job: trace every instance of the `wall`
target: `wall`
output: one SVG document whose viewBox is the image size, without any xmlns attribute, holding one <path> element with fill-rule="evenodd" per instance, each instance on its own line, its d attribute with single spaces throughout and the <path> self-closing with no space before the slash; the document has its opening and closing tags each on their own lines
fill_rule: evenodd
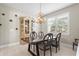
<svg viewBox="0 0 79 59">
<path fill-rule="evenodd" d="M 0 45 L 4 45 L 2 44 L 6 45 L 4 44 L 14 43 L 19 41 L 19 16 L 21 16 L 25 15 L 19 10 L 16 10 L 16 9 L 4 6 L 0 5 L 0 24 L 1 22 L 2 26 L 0 26 Z M 79 22 L 79 4 L 75 4 L 77 5 L 74 5 L 70 7 L 65 8 L 55 12 L 49 14 L 45 16 L 47 18 L 45 19 L 52 17 L 66 12 L 70 12 L 70 35 L 66 36 L 65 35 L 63 41 L 67 43 L 72 44 L 72 43 L 74 39 L 75 38 L 79 38 L 79 26 L 78 28 Z M 47 29 L 47 27 L 45 23 L 43 27 L 42 27 L 44 32 L 46 33 Z M 14 22 L 9 22 L 10 19 L 14 20 L 12 21 Z M 16 14 L 18 15 L 18 17 L 13 16 Z M 2 13 L 5 13 L 4 17 L 3 15 L 2 17 Z M 18 28 L 18 30 L 15 29 Z"/>
<path fill-rule="evenodd" d="M 73 43 L 71 42 L 73 42 L 75 38 L 79 38 L 79 25 L 78 27 L 79 23 L 79 4 L 75 4 L 71 6 L 70 7 L 64 8 L 55 12 L 53 12 L 49 14 L 48 14 L 44 17 L 48 18 L 61 14 L 68 12 L 70 13 L 70 35 L 66 35 L 62 37 L 64 38 L 62 39 L 64 43 L 71 44 Z"/>
<path fill-rule="evenodd" d="M 0 24 L 2 24 L 0 27 L 0 45 L 6 45 L 7 44 L 19 42 L 19 17 L 24 15 L 22 14 L 23 13 L 19 11 L 21 10 L 16 10 L 16 9 L 5 6 L 0 5 Z M 2 13 L 6 13 L 5 14 L 3 17 Z M 10 19 L 12 19 L 12 22 L 10 22 Z M 16 17 L 15 14 L 19 15 Z M 18 30 L 15 29 L 18 28 Z"/>
</svg>

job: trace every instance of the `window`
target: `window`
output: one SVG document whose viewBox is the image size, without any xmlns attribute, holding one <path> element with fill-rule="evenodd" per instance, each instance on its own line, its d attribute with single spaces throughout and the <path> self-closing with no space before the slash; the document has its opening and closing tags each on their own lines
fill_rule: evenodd
<svg viewBox="0 0 79 59">
<path fill-rule="evenodd" d="M 48 32 L 59 33 L 57 32 L 62 32 L 64 34 L 69 34 L 69 13 L 65 13 L 54 17 L 49 18 L 48 21 Z"/>
<path fill-rule="evenodd" d="M 49 19 L 48 20 L 48 32 L 53 32 L 51 31 L 55 32 L 55 18 L 51 18 Z"/>
</svg>

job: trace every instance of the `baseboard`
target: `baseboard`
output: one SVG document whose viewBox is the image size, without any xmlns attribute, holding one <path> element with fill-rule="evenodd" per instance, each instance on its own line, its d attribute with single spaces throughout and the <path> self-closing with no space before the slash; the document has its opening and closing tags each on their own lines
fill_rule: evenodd
<svg viewBox="0 0 79 59">
<path fill-rule="evenodd" d="M 17 42 L 8 44 L 2 45 L 0 45 L 0 49 L 1 48 L 12 46 L 20 44 L 18 43 L 20 42 Z"/>
<path fill-rule="evenodd" d="M 72 45 L 70 44 L 64 43 L 62 42 L 63 45 L 68 47 L 72 48 Z"/>
</svg>

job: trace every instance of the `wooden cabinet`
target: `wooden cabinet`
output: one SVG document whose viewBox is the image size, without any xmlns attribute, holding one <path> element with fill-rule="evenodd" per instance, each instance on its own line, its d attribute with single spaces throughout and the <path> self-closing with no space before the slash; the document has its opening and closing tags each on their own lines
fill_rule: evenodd
<svg viewBox="0 0 79 59">
<path fill-rule="evenodd" d="M 30 17 L 20 17 L 20 39 L 26 42 L 30 42 L 29 41 L 30 32 L 32 31 L 32 18 Z"/>
</svg>

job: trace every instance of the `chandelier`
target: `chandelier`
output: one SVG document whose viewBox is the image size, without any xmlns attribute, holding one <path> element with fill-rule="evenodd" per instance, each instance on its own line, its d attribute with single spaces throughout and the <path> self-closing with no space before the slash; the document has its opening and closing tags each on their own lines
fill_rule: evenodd
<svg viewBox="0 0 79 59">
<path fill-rule="evenodd" d="M 45 18 L 42 16 L 44 16 L 42 12 L 41 11 L 41 2 L 40 4 L 40 12 L 38 14 L 37 18 L 35 20 L 36 23 L 39 24 L 45 23 Z"/>
</svg>

